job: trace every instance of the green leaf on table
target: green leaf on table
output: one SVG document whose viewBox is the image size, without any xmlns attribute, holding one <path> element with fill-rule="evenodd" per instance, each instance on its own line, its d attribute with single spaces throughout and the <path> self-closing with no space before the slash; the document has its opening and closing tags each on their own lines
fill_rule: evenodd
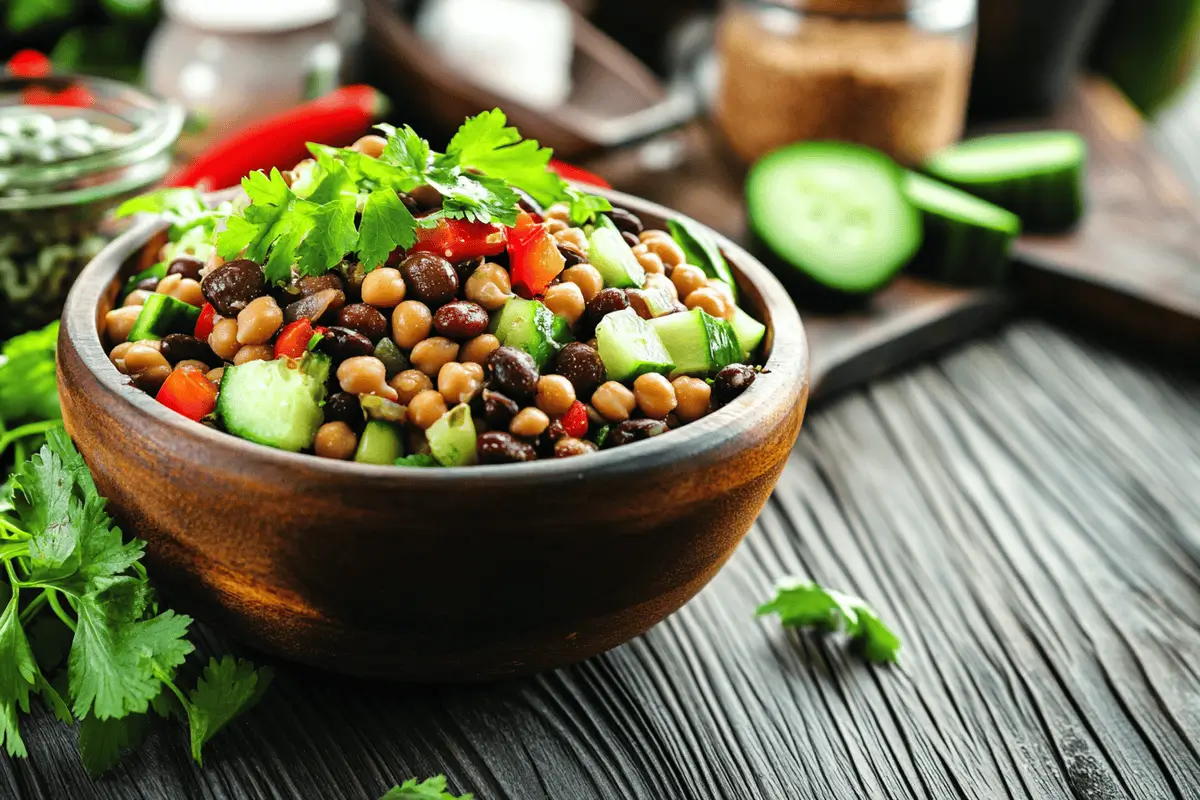
<svg viewBox="0 0 1200 800">
<path fill-rule="evenodd" d="M 53 429 L 46 434 L 46 447 L 59 457 L 63 468 L 69 475 L 74 483 L 81 491 L 85 498 L 98 494 L 89 469 L 63 427 L 58 427 Z"/>
<path fill-rule="evenodd" d="M 844 631 L 851 639 L 862 647 L 864 656 L 874 663 L 894 662 L 901 646 L 900 640 L 878 617 L 866 602 L 860 598 L 824 588 L 812 581 L 798 580 L 786 580 L 777 586 L 775 598 L 757 608 L 757 617 L 776 613 L 785 627 L 813 627 L 829 631 Z"/>
<path fill-rule="evenodd" d="M 79 558 L 77 551 L 78 535 L 72 525 L 72 504 L 78 505 L 79 501 L 73 495 L 73 481 L 70 474 L 63 466 L 61 459 L 44 445 L 17 473 L 17 481 L 20 491 L 14 495 L 14 504 L 23 524 L 32 537 L 29 545 L 33 569 L 44 574 L 50 572 L 68 574 L 78 568 Z"/>
<path fill-rule="evenodd" d="M 106 772 L 117 764 L 125 752 L 139 746 L 149 732 L 150 720 L 146 715 L 137 714 L 119 718 L 99 719 L 89 714 L 80 721 L 78 742 L 83 766 L 92 777 L 97 777 Z"/>
<path fill-rule="evenodd" d="M 27 753 L 18 729 L 18 712 L 28 713 L 30 707 L 29 696 L 38 685 L 41 677 L 34 655 L 18 617 L 19 593 L 14 590 L 0 619 L 0 741 L 10 756 L 24 757 Z"/>
<path fill-rule="evenodd" d="M 418 783 L 415 778 L 410 778 L 400 785 L 394 787 L 385 794 L 380 800 L 473 800 L 473 794 L 468 793 L 457 797 L 446 790 L 446 777 L 439 775 Z"/>
<path fill-rule="evenodd" d="M 189 722 L 192 755 L 198 764 L 202 764 L 202 747 L 220 730 L 240 715 L 254 707 L 273 679 L 273 671 L 268 668 L 256 668 L 253 663 L 226 655 L 222 660 L 210 659 L 195 687 L 189 694 L 184 706 Z"/>
</svg>

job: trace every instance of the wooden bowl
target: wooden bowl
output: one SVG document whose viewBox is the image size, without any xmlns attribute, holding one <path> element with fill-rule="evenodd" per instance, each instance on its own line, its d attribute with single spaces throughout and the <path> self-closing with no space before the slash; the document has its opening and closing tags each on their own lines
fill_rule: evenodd
<svg viewBox="0 0 1200 800">
<path fill-rule="evenodd" d="M 146 539 L 151 572 L 175 605 L 245 643 L 287 659 L 361 676 L 434 682 L 487 679 L 551 669 L 601 653 L 649 629 L 696 594 L 728 559 L 767 500 L 797 436 L 808 397 L 808 351 L 799 315 L 782 287 L 761 264 L 728 240 L 718 239 L 738 277 L 743 299 L 768 326 L 766 370 L 741 397 L 701 420 L 650 440 L 575 459 L 449 469 L 402 469 L 333 461 L 260 446 L 189 421 L 136 388 L 108 361 L 98 332 L 140 250 L 164 225 L 142 219 L 86 267 L 68 297 L 58 344 L 59 382 L 65 423 L 125 532 Z M 608 192 L 610 199 L 657 227 L 676 214 L 637 198 Z"/>
</svg>

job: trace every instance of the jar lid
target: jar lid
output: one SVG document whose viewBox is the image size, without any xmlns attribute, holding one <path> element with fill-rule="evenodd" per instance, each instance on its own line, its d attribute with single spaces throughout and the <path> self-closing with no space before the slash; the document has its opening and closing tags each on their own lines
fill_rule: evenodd
<svg viewBox="0 0 1200 800">
<path fill-rule="evenodd" d="M 331 21 L 339 12 L 340 0 L 219 0 L 165 0 L 164 11 L 170 19 L 207 31 L 233 33 L 273 33 L 300 29 Z"/>
</svg>

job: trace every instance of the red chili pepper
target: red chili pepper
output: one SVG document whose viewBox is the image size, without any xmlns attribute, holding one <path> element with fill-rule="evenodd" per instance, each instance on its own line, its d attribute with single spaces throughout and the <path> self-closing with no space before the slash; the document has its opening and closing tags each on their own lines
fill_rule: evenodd
<svg viewBox="0 0 1200 800">
<path fill-rule="evenodd" d="M 565 259 L 559 251 L 553 238 L 543 226 L 539 225 L 524 211 L 518 217 L 516 227 L 511 230 L 508 237 L 508 252 L 510 260 L 510 273 L 513 290 L 519 295 L 527 299 L 542 294 L 554 279 L 565 268 Z"/>
<path fill-rule="evenodd" d="M 29 78 L 45 77 L 51 73 L 53 67 L 48 57 L 36 50 L 27 49 L 16 52 L 7 63 L 8 72 L 14 77 Z"/>
<path fill-rule="evenodd" d="M 199 369 L 177 368 L 168 376 L 155 398 L 165 406 L 195 421 L 199 421 L 214 410 L 217 402 L 218 389 Z"/>
<path fill-rule="evenodd" d="M 436 228 L 419 228 L 417 242 L 408 250 L 409 254 L 417 252 L 429 252 L 444 257 L 452 263 L 502 253 L 506 246 L 506 229 L 498 224 L 476 222 L 454 219 L 440 219 Z"/>
<path fill-rule="evenodd" d="M 561 177 L 567 180 L 574 181 L 607 189 L 612 189 L 611 184 L 599 176 L 585 169 L 553 159 L 549 163 L 549 167 Z"/>
<path fill-rule="evenodd" d="M 237 185 L 245 175 L 255 170 L 289 169 L 310 155 L 305 143 L 312 142 L 338 146 L 348 145 L 364 133 L 385 107 L 384 97 L 372 87 L 360 84 L 340 88 L 328 95 L 253 124 L 217 142 L 166 181 L 167 186 L 192 186 L 212 190 Z"/>
<path fill-rule="evenodd" d="M 295 359 L 301 358 L 305 354 L 308 345 L 315 332 L 309 319 L 301 319 L 285 325 L 274 344 L 274 354 L 277 359 L 284 356 Z"/>
<path fill-rule="evenodd" d="M 195 338 L 205 342 L 213 331 L 215 324 L 215 309 L 211 304 L 206 302 L 203 307 L 196 323 L 194 333 Z"/>
<path fill-rule="evenodd" d="M 583 403 L 576 400 L 568 410 L 560 419 L 560 423 L 569 437 L 580 438 L 586 436 L 589 428 L 589 422 L 587 410 Z"/>
</svg>

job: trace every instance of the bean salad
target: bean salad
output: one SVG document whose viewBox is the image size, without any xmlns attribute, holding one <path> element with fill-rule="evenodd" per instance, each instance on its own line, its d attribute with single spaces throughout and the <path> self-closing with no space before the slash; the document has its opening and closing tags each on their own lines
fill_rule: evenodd
<svg viewBox="0 0 1200 800">
<path fill-rule="evenodd" d="M 179 195 L 154 201 L 176 223 L 156 265 L 129 279 L 120 305 L 107 313 L 103 324 L 112 363 L 137 386 L 191 419 L 262 444 L 334 459 L 406 466 L 464 466 L 580 456 L 657 436 L 704 417 L 748 389 L 760 372 L 753 364 L 766 328 L 738 305 L 731 273 L 711 235 L 690 221 L 671 222 L 671 230 L 649 229 L 637 215 L 571 187 L 546 168 L 549 150 L 524 142 L 496 111 L 468 120 L 445 154 L 434 153 L 408 128 L 366 136 L 346 150 L 311 146 L 315 157 L 287 172 L 251 175 L 244 183 L 250 200 L 188 220 L 172 207 Z M 302 240 L 287 237 L 295 229 L 307 230 Z M 504 144 L 479 143 L 489 134 Z M 533 164 L 515 168 L 520 155 Z"/>
</svg>

